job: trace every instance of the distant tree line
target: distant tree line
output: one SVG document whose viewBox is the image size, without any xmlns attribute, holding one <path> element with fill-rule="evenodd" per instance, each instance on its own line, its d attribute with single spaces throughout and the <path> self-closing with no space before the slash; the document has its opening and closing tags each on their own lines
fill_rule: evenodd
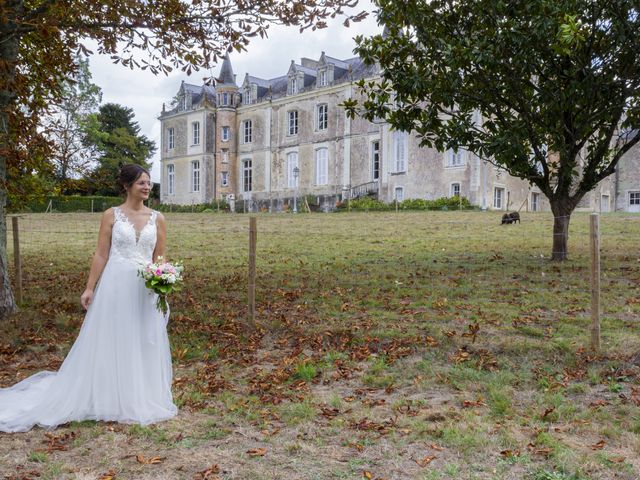
<svg viewBox="0 0 640 480">
<path fill-rule="evenodd" d="M 83 195 L 117 196 L 119 192 L 116 181 L 120 165 L 127 163 L 137 163 L 149 169 L 151 158 L 157 149 L 155 143 L 140 132 L 140 127 L 134 119 L 134 113 L 131 108 L 113 103 L 101 104 L 102 94 L 101 88 L 92 82 L 87 59 L 78 58 L 77 63 L 77 73 L 63 83 L 64 95 L 61 102 L 49 110 L 44 122 L 44 132 L 50 145 L 50 157 L 49 168 L 41 168 L 35 174 L 27 175 L 28 184 L 20 185 L 9 194 L 10 208 L 18 209 L 35 197 L 42 198 L 63 195 Z"/>
</svg>

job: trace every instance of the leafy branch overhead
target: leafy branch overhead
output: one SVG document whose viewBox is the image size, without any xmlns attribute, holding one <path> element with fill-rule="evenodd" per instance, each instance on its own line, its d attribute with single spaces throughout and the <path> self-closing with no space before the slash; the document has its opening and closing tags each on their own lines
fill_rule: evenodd
<svg viewBox="0 0 640 480">
<path fill-rule="evenodd" d="M 376 0 L 379 22 L 386 28 L 383 34 L 368 38 L 358 37 L 356 51 L 367 63 L 380 65 L 380 79 L 358 82 L 365 93 L 364 100 L 353 99 L 344 104 L 351 115 L 359 114 L 368 119 L 385 118 L 397 129 L 415 131 L 424 145 L 441 149 L 464 148 L 538 187 L 547 196 L 555 216 L 568 218 L 580 200 L 602 180 L 613 173 L 620 158 L 640 140 L 640 44 L 640 15 L 638 2 L 620 0 L 615 2 L 526 0 L 503 2 L 488 0 L 452 2 L 446 0 L 397 2 L 389 0 Z M 566 246 L 557 245 L 561 259 L 566 256 Z M 556 226 L 560 233 L 569 227 L 565 225 Z"/>
</svg>

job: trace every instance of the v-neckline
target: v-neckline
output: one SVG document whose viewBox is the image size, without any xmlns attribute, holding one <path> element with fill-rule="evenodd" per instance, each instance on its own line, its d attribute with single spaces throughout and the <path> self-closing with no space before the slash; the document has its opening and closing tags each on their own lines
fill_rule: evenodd
<svg viewBox="0 0 640 480">
<path fill-rule="evenodd" d="M 142 227 L 138 232 L 138 230 L 133 222 L 129 218 L 126 214 L 121 207 L 117 207 L 120 214 L 126 223 L 130 225 L 134 232 L 135 240 L 135 244 L 138 245 L 141 236 L 146 227 L 150 225 L 152 220 L 153 214 L 153 210 L 150 211 L 149 218 Z"/>
</svg>

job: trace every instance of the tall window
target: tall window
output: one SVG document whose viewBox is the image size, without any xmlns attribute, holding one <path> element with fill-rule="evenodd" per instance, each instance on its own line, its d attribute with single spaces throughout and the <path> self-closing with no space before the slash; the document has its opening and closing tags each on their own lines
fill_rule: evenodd
<svg viewBox="0 0 640 480">
<path fill-rule="evenodd" d="M 252 192 L 252 159 L 247 159 L 242 161 L 242 166 L 243 172 L 242 176 L 243 180 L 243 192 Z"/>
<path fill-rule="evenodd" d="M 227 187 L 229 184 L 229 172 L 224 171 L 222 172 L 221 173 L 221 186 L 223 187 Z"/>
<path fill-rule="evenodd" d="M 252 103 L 251 87 L 250 87 L 245 90 L 244 103 L 246 104 L 248 104 Z"/>
<path fill-rule="evenodd" d="M 448 149 L 446 155 L 446 166 L 451 167 L 463 166 L 465 164 L 464 153 L 463 149 Z"/>
<path fill-rule="evenodd" d="M 252 141 L 252 120 L 245 120 L 242 124 L 243 139 L 243 143 L 251 143 Z"/>
<path fill-rule="evenodd" d="M 404 188 L 402 187 L 395 187 L 394 192 L 394 200 L 398 202 L 402 202 L 404 199 Z"/>
<path fill-rule="evenodd" d="M 168 129 L 167 142 L 168 142 L 167 145 L 168 149 L 173 149 L 174 147 L 174 128 L 170 128 Z"/>
<path fill-rule="evenodd" d="M 193 145 L 199 145 L 200 143 L 200 123 L 198 122 L 194 122 L 192 123 L 193 141 Z"/>
<path fill-rule="evenodd" d="M 229 141 L 230 137 L 230 127 L 228 126 L 223 126 L 222 129 L 222 141 Z"/>
<path fill-rule="evenodd" d="M 500 187 L 496 187 L 495 189 L 494 187 L 494 196 L 493 207 L 500 210 L 504 208 L 505 189 Z"/>
<path fill-rule="evenodd" d="M 222 154 L 222 163 L 228 163 L 229 161 L 229 150 L 227 149 L 223 149 L 221 150 Z"/>
<path fill-rule="evenodd" d="M 225 92 L 220 95 L 221 106 L 225 106 L 229 105 L 230 95 L 228 92 Z"/>
<path fill-rule="evenodd" d="M 327 71 L 325 70 L 323 70 L 319 72 L 319 78 L 318 83 L 320 87 L 328 85 L 327 84 Z"/>
<path fill-rule="evenodd" d="M 298 82 L 296 77 L 292 77 L 290 80 L 290 92 L 291 94 L 295 94 L 298 93 Z"/>
<path fill-rule="evenodd" d="M 539 211 L 540 207 L 539 202 L 539 193 L 533 192 L 531 194 L 531 210 L 535 212 L 535 211 Z"/>
<path fill-rule="evenodd" d="M 287 184 L 289 188 L 296 188 L 298 184 L 298 178 L 294 174 L 294 170 L 298 165 L 298 152 L 289 152 L 287 155 Z"/>
<path fill-rule="evenodd" d="M 450 196 L 453 197 L 459 197 L 460 195 L 460 183 L 452 183 L 451 186 Z"/>
<path fill-rule="evenodd" d="M 408 137 L 407 132 L 395 131 L 393 136 L 394 144 L 394 152 L 395 168 L 395 172 L 399 173 L 402 172 L 406 172 L 407 154 L 407 145 Z"/>
<path fill-rule="evenodd" d="M 288 135 L 292 136 L 293 135 L 297 135 L 298 133 L 298 112 L 297 110 L 293 110 L 288 112 Z"/>
<path fill-rule="evenodd" d="M 372 171 L 372 179 L 377 181 L 380 177 L 380 141 L 373 141 L 371 144 L 371 149 Z"/>
<path fill-rule="evenodd" d="M 192 191 L 195 192 L 199 192 L 200 190 L 200 163 L 198 160 L 191 162 L 192 172 Z"/>
<path fill-rule="evenodd" d="M 328 127 L 328 104 L 320 104 L 316 106 L 316 130 L 326 130 Z"/>
<path fill-rule="evenodd" d="M 175 192 L 175 174 L 174 165 L 170 164 L 172 165 L 167 165 L 167 186 L 168 194 L 172 196 Z"/>
<path fill-rule="evenodd" d="M 328 184 L 328 148 L 320 148 L 315 151 L 316 175 L 316 185 L 324 185 Z"/>
</svg>

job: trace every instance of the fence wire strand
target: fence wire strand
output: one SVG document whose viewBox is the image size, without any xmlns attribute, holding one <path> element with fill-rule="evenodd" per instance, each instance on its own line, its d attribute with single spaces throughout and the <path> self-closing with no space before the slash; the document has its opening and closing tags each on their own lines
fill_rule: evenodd
<svg viewBox="0 0 640 480">
<path fill-rule="evenodd" d="M 332 214 L 258 214 L 256 293 L 258 304 L 265 304 L 287 292 L 302 290 L 307 295 L 334 301 L 344 292 L 357 290 L 360 297 L 376 300 L 382 293 L 428 305 L 448 300 L 462 303 L 474 288 L 488 289 L 494 294 L 487 302 L 522 302 L 522 311 L 550 308 L 560 316 L 590 309 L 590 288 L 589 215 L 581 213 L 572 214 L 569 228 L 568 261 L 562 264 L 551 262 L 554 216 L 549 213 L 524 213 L 519 224 L 501 225 L 501 212 L 355 212 Z M 215 299 L 233 298 L 239 301 L 246 296 L 249 226 L 248 215 L 167 213 L 169 257 L 185 262 L 188 288 L 190 278 L 207 277 Z M 101 214 L 24 214 L 19 221 L 25 297 L 30 294 L 30 278 L 44 265 L 87 272 L 96 244 Z M 637 313 L 640 308 L 640 254 L 638 247 L 640 216 L 612 214 L 601 216 L 603 313 Z M 8 227 L 7 247 L 11 272 L 13 249 L 12 232 Z M 628 286 L 626 298 L 616 298 L 616 285 Z M 552 305 L 544 305 L 551 298 Z"/>
</svg>

